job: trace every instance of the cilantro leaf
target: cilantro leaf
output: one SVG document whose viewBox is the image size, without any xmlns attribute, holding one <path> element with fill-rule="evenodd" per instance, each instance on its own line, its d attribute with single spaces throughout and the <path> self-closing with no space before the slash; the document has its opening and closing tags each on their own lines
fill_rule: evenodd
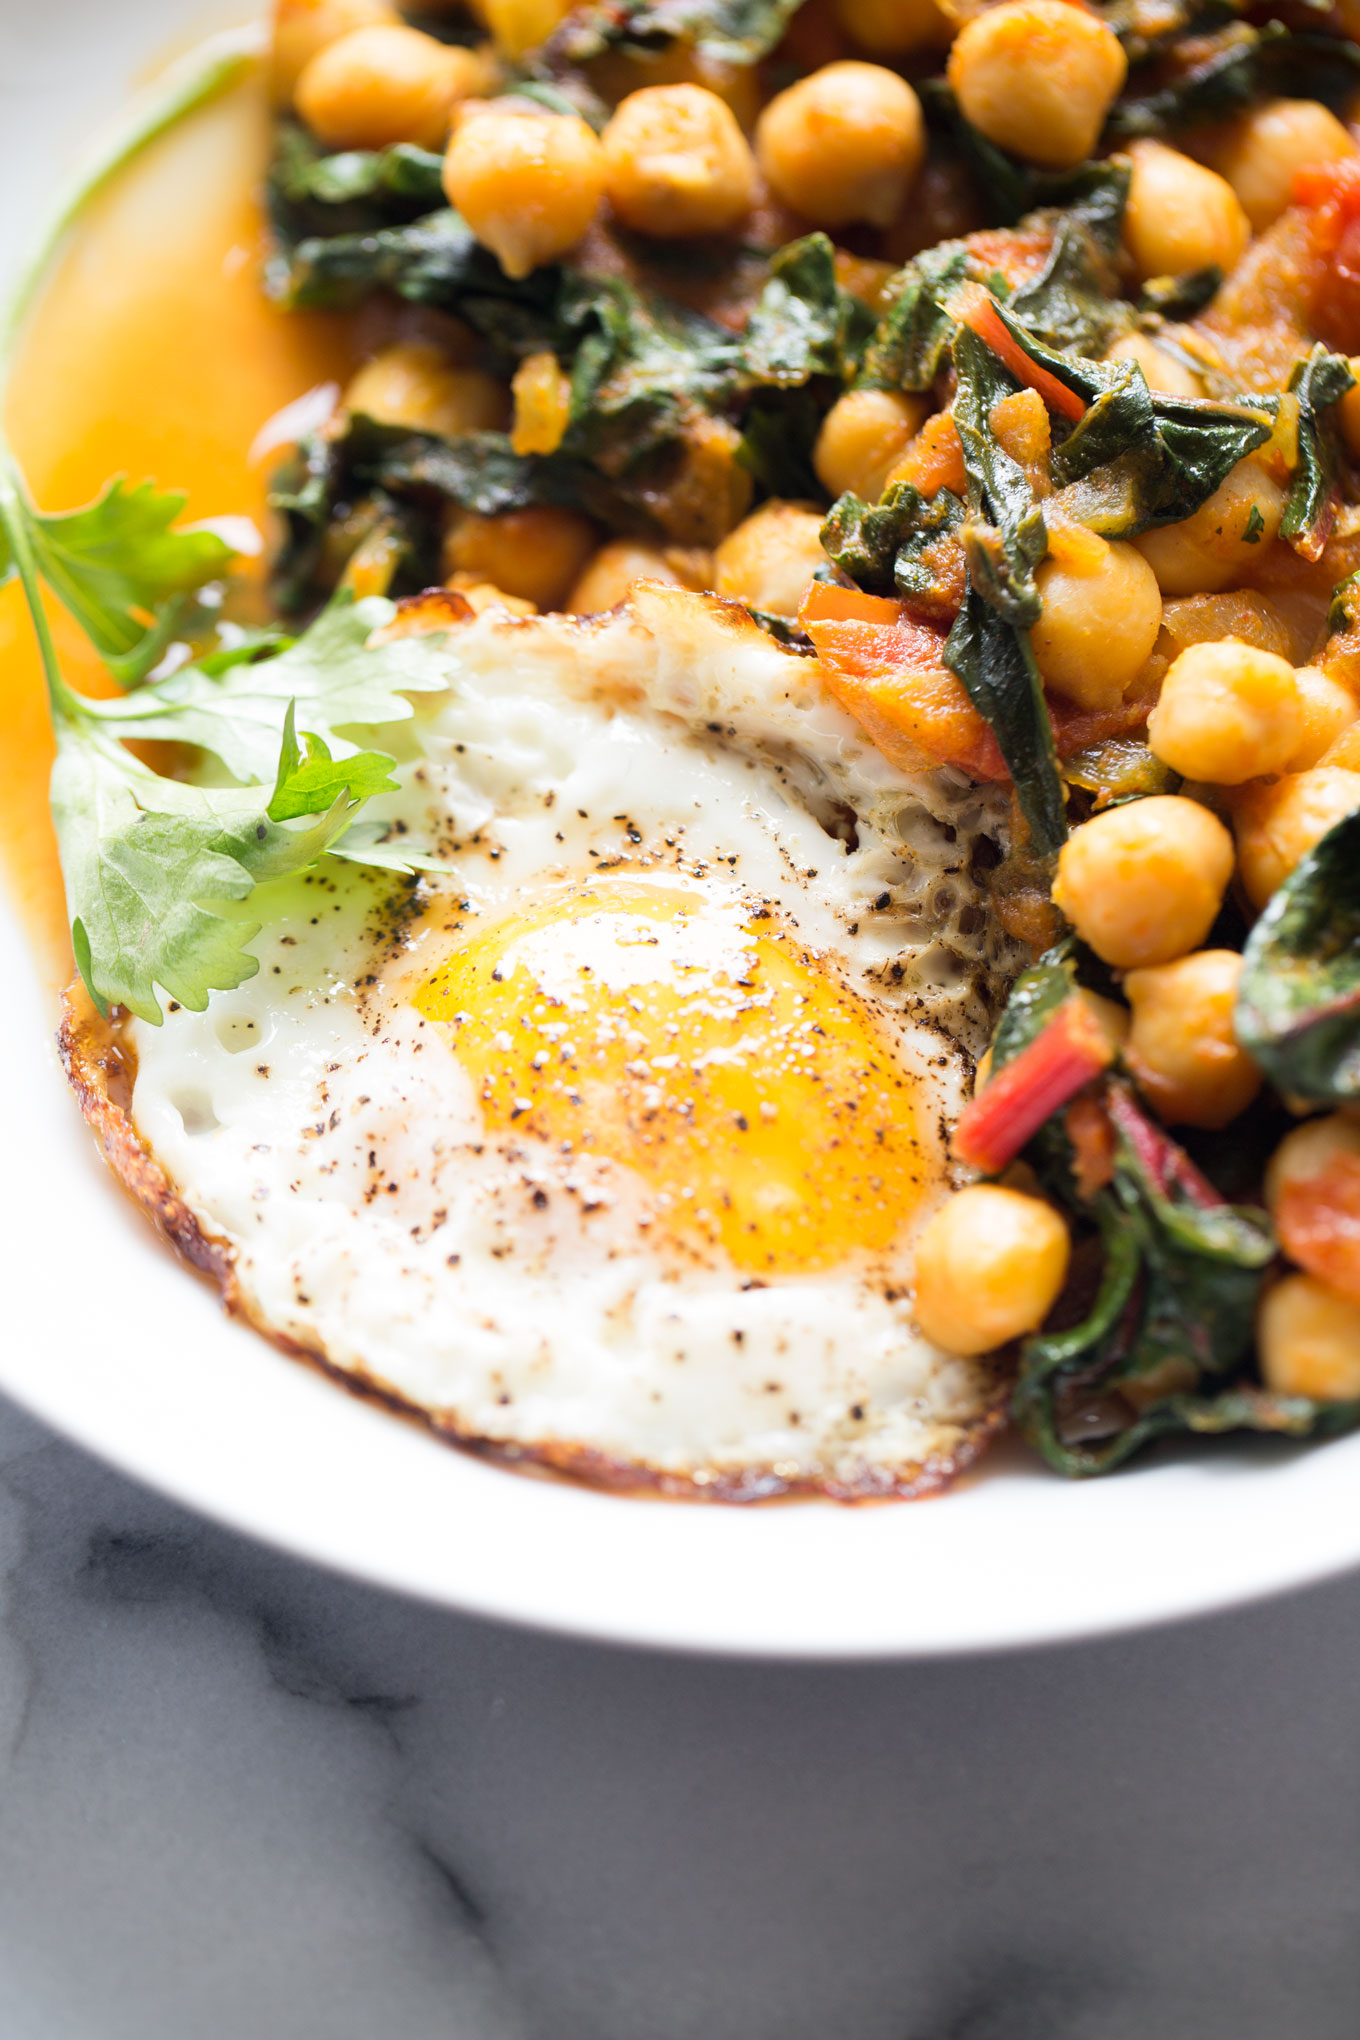
<svg viewBox="0 0 1360 2040">
<path fill-rule="evenodd" d="M 135 684 L 160 656 L 172 634 L 183 597 L 224 572 L 235 553 L 214 531 L 172 529 L 187 500 L 182 492 L 160 492 L 148 481 L 129 489 L 123 478 L 114 478 L 94 502 L 82 510 L 54 515 L 31 513 L 31 538 L 39 572 L 89 637 L 121 684 Z"/>
<path fill-rule="evenodd" d="M 273 655 L 212 670 L 212 662 L 188 667 L 117 702 L 87 704 L 88 712 L 122 737 L 153 738 L 191 744 L 217 757 L 235 778 L 245 781 L 273 780 L 278 764 L 280 741 L 290 709 L 303 733 L 332 743 L 336 731 L 352 726 L 372 727 L 409 719 L 414 713 L 409 694 L 442 690 L 449 684 L 448 660 L 440 637 L 409 637 L 368 649 L 373 632 L 393 616 L 392 604 L 379 596 L 359 600 L 343 589 L 306 633 Z"/>
<path fill-rule="evenodd" d="M 101 1011 L 117 1002 L 153 1024 L 161 1020 L 157 987 L 193 1010 L 203 1010 L 213 989 L 232 989 L 257 972 L 259 962 L 245 948 L 260 924 L 216 909 L 245 902 L 259 881 L 309 867 L 347 826 L 355 805 L 342 793 L 330 810 L 301 830 L 269 818 L 269 789 L 207 790 L 159 778 L 87 725 L 64 723 L 59 729 L 52 792 L 76 963 Z"/>
<path fill-rule="evenodd" d="M 393 759 L 379 752 L 358 752 L 337 761 L 322 738 L 309 732 L 304 735 L 304 749 L 298 746 L 295 724 L 295 702 L 288 703 L 274 790 L 267 809 L 270 820 L 278 822 L 326 812 L 340 796 L 359 801 L 375 794 L 399 790 L 391 774 Z"/>
</svg>

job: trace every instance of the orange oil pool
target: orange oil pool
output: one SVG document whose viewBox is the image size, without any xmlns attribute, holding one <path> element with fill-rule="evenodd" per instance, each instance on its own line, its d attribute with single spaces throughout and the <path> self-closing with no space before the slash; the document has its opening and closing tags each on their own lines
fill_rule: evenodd
<svg viewBox="0 0 1360 2040">
<path fill-rule="evenodd" d="M 263 523 L 270 459 L 253 469 L 247 455 L 262 423 L 316 383 L 344 379 L 355 364 L 359 336 L 347 319 L 277 312 L 262 297 L 258 275 L 266 238 L 259 193 L 269 137 L 260 81 L 251 78 L 157 142 L 93 203 L 71 236 L 28 326 L 6 399 L 7 429 L 33 495 L 43 509 L 69 509 L 87 502 L 116 472 L 188 491 L 185 519 L 232 514 Z M 51 743 L 37 652 L 18 586 L 0 590 L 0 871 L 18 902 L 46 975 L 54 984 L 70 974 L 65 912 L 46 795 Z M 103 691 L 98 662 L 74 625 L 58 610 L 52 620 L 64 672 L 78 689 Z"/>
</svg>

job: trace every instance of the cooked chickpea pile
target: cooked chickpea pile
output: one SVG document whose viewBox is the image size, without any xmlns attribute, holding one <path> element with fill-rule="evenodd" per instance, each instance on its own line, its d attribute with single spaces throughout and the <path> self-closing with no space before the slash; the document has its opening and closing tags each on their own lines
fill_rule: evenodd
<svg viewBox="0 0 1360 2040">
<path fill-rule="evenodd" d="M 404 142 L 442 155 L 446 199 L 512 281 L 566 259 L 615 274 L 631 260 L 718 267 L 820 228 L 833 238 L 841 287 L 876 314 L 902 261 L 984 222 L 924 111 L 921 79 L 942 71 L 960 115 L 1024 171 L 1068 173 L 1097 153 L 1129 72 L 1123 43 L 1098 12 L 1069 0 L 1002 0 L 979 10 L 927 0 L 815 0 L 767 64 L 745 68 L 686 51 L 601 58 L 589 75 L 600 121 L 523 90 L 523 64 L 562 24 L 562 0 L 468 0 L 481 33 L 450 43 L 410 26 L 386 0 L 276 0 L 273 93 L 328 150 L 373 150 Z M 1241 933 L 1334 823 L 1360 807 L 1360 655 L 1333 653 L 1325 621 L 1331 584 L 1360 565 L 1360 512 L 1346 501 L 1309 562 L 1280 537 L 1298 455 L 1285 397 L 1271 441 L 1239 461 L 1193 514 L 1124 539 L 1055 510 L 1035 582 L 1041 607 L 1028 646 L 1068 750 L 1142 744 L 1149 773 L 1130 798 L 1085 790 L 1051 875 L 1048 933 L 1065 923 L 1112 974 L 1120 994 L 1120 1069 L 1165 1127 L 1217 1133 L 1257 1103 L 1263 1076 L 1235 1035 Z M 607 531 L 576 509 L 452 510 L 443 534 L 443 573 L 475 608 L 601 612 L 646 579 L 709 592 L 792 622 L 830 568 L 821 538 L 828 503 L 849 495 L 875 505 L 894 484 L 964 497 L 969 480 L 947 373 L 926 393 L 871 383 L 826 391 L 804 488 L 756 501 L 728 419 L 700 420 L 689 443 L 690 470 L 723 506 L 700 533 Z M 1301 289 L 1298 190 L 1320 167 L 1360 164 L 1355 128 L 1319 101 L 1274 97 L 1171 141 L 1146 133 L 1123 148 L 1130 177 L 1117 270 L 1124 300 L 1211 269 L 1227 279 L 1201 320 L 1149 314 L 1117 332 L 1104 359 L 1134 365 L 1152 392 L 1189 405 L 1239 390 L 1281 396 L 1313 337 L 1289 309 Z M 1023 1173 L 958 1189 L 918 1240 L 915 1312 L 924 1334 L 947 1350 L 979 1354 L 1038 1330 L 1069 1277 L 1068 1223 Z M 552 457 L 573 425 L 571 363 L 538 350 L 502 380 L 458 334 L 413 320 L 359 369 L 344 396 L 345 412 L 447 439 L 506 432 L 516 455 Z M 1352 1158 L 1360 1181 L 1360 1122 L 1305 1119 L 1279 1150 L 1267 1191 L 1293 1271 L 1264 1286 L 1258 1360 L 1267 1387 L 1324 1401 L 1360 1397 L 1360 1286 L 1349 1291 L 1299 1216 L 1320 1176 Z M 1071 428 L 1038 380 L 994 407 L 992 435 L 1047 499 L 1055 432 Z M 1360 461 L 1360 384 L 1335 407 L 1345 448 Z M 1020 284 L 1036 271 L 1022 232 L 992 238 Z M 923 765 L 956 762 L 925 745 Z"/>
</svg>

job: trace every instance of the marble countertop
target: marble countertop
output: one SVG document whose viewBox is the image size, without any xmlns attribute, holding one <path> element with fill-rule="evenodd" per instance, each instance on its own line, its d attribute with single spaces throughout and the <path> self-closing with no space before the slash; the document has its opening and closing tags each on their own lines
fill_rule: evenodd
<svg viewBox="0 0 1360 2040">
<path fill-rule="evenodd" d="M 1360 1579 L 1165 1633 L 1009 1658 L 897 1667 L 746 1666 L 622 1652 L 474 1623 L 333 1578 L 212 1527 L 127 1482 L 0 1404 L 0 2035 L 16 2040 L 841 2040 L 1355 2040 L 1360 2013 Z"/>
</svg>

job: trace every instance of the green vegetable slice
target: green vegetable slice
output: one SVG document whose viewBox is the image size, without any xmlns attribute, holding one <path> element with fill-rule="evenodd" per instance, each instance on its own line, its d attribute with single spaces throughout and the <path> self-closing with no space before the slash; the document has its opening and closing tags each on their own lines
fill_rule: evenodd
<svg viewBox="0 0 1360 2040">
<path fill-rule="evenodd" d="M 1360 814 L 1359 810 L 1338 822 L 1302 860 L 1268 903 L 1247 940 L 1236 1012 L 1237 1037 L 1280 1091 L 1317 1104 L 1353 1103 L 1360 1098 Z"/>
</svg>

